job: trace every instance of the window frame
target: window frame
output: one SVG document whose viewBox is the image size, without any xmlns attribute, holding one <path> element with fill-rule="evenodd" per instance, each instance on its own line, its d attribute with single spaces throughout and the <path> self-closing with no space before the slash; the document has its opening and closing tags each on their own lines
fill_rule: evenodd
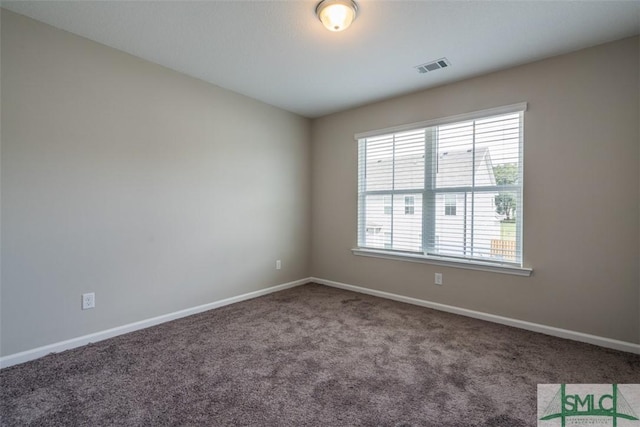
<svg viewBox="0 0 640 427">
<path fill-rule="evenodd" d="M 422 252 L 407 252 L 365 247 L 359 247 L 360 241 L 352 250 L 353 255 L 369 256 L 378 258 L 393 259 L 470 269 L 528 276 L 533 272 L 532 268 L 524 267 L 524 260 L 522 232 L 524 219 L 522 201 L 519 207 L 520 220 L 517 226 L 517 247 L 522 255 L 520 262 L 486 261 L 478 259 L 460 258 L 438 255 L 429 253 L 429 248 L 423 244 Z M 366 138 L 444 125 L 453 123 L 486 118 L 514 113 L 522 113 L 520 123 L 519 175 L 518 180 L 520 184 L 510 187 L 504 185 L 486 188 L 469 188 L 473 191 L 481 192 L 517 190 L 523 194 L 524 117 L 524 113 L 527 109 L 527 102 L 515 104 L 410 124 L 360 133 L 353 135 L 356 141 Z M 436 194 L 459 193 L 461 188 L 455 188 L 449 191 L 445 188 L 440 188 L 435 191 L 425 179 L 423 190 L 390 190 L 388 194 L 409 195 L 417 192 L 423 194 L 422 203 L 426 202 L 426 197 L 431 197 Z M 366 209 L 365 201 L 366 193 L 364 189 L 365 180 L 358 179 L 358 196 L 358 219 L 359 227 L 364 227 L 364 221 L 359 220 L 362 214 L 361 210 Z M 422 217 L 423 223 L 423 242 L 427 241 L 429 235 L 435 235 L 435 228 L 426 226 L 432 219 L 434 213 L 430 214 L 423 209 Z M 432 145 L 434 137 L 425 135 L 425 165 L 434 160 L 428 157 L 433 155 Z M 359 144 L 358 153 L 358 160 L 363 155 L 362 148 L 363 144 Z M 359 161 L 358 176 L 362 174 Z M 405 200 L 405 215 L 406 213 L 406 198 Z"/>
</svg>

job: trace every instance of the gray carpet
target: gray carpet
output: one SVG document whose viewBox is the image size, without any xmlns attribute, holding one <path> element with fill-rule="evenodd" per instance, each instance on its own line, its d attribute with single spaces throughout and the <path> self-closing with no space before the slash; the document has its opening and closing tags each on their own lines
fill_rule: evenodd
<svg viewBox="0 0 640 427">
<path fill-rule="evenodd" d="M 640 383 L 640 356 L 629 354 L 346 291 L 310 284 L 186 318 L 1 370 L 0 412 L 2 425 L 104 426 L 108 425 L 307 426 L 497 426 L 512 427 L 536 425 L 536 384 L 541 383 Z"/>
</svg>

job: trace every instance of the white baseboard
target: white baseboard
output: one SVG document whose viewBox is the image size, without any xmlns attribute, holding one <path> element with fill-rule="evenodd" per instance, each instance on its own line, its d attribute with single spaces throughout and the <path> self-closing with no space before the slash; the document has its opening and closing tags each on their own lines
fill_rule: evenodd
<svg viewBox="0 0 640 427">
<path fill-rule="evenodd" d="M 636 354 L 640 354 L 640 345 L 636 344 L 534 323 L 500 316 L 390 293 L 319 278 L 312 277 L 298 280 L 198 306 L 90 334 L 51 344 L 22 352 L 0 357 L 0 368 L 12 366 L 42 357 L 51 353 L 55 353 L 89 344 L 191 315 L 291 288 L 312 282 L 324 285 L 379 297 L 470 317 L 563 338 Z"/>
<path fill-rule="evenodd" d="M 393 300 L 465 316 L 514 327 L 558 337 L 631 353 L 640 354 L 640 345 L 628 342 L 611 339 L 574 331 L 539 324 L 457 307 L 390 293 L 323 279 L 312 277 L 310 280 L 316 283 L 324 285 Z"/>
<path fill-rule="evenodd" d="M 33 349 L 9 355 L 0 358 L 0 368 L 4 368 L 39 358 L 51 353 L 55 353 L 93 343 L 127 333 L 146 328 L 180 318 L 228 305 L 262 296 L 275 292 L 309 283 L 311 279 L 305 278 L 298 280 L 225 299 L 159 316 L 128 324 L 102 331 L 43 346 Z"/>
</svg>

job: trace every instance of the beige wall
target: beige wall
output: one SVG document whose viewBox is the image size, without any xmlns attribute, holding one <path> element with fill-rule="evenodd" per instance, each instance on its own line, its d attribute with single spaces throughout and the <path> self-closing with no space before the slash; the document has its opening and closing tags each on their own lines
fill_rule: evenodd
<svg viewBox="0 0 640 427">
<path fill-rule="evenodd" d="M 640 342 L 639 295 L 639 95 L 638 38 L 632 38 L 366 106 L 315 120 L 312 125 L 312 276 L 538 323 L 636 343 Z M 356 244 L 357 151 L 353 137 L 356 133 L 511 104 L 527 101 L 530 109 L 525 113 L 524 253 L 525 265 L 534 269 L 534 275 L 528 278 L 492 273 L 354 256 L 350 251 Z M 435 271 L 444 273 L 444 287 L 433 285 Z"/>
<path fill-rule="evenodd" d="M 0 355 L 6 355 L 313 275 L 317 277 L 631 342 L 640 342 L 639 287 L 640 186 L 638 38 L 629 39 L 313 120 L 310 131 L 308 120 L 3 10 L 1 32 L 1 119 L 2 263 L 0 300 Z M 356 244 L 356 146 L 354 133 L 520 102 L 530 103 L 525 118 L 525 264 L 535 269 L 529 278 L 353 256 L 349 250 Z M 80 311 L 80 293 L 96 291 L 97 309 Z M 444 287 L 433 286 L 433 272 L 444 272 Z M 274 260 L 283 259 L 283 270 L 275 271 Z"/>
<path fill-rule="evenodd" d="M 2 222 L 1 355 L 6 355 L 306 277 L 308 272 L 310 222 L 309 171 L 310 124 L 308 120 L 4 10 L 1 24 Z M 95 291 L 97 308 L 80 311 L 81 292 Z M 275 271 L 275 259 L 282 259 L 283 270 Z"/>
</svg>

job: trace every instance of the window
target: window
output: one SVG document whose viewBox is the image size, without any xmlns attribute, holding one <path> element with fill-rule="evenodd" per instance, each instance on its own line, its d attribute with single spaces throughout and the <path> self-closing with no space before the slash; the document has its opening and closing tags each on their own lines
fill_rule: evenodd
<svg viewBox="0 0 640 427">
<path fill-rule="evenodd" d="M 383 197 L 384 209 L 384 214 L 387 215 L 391 215 L 392 213 L 392 207 L 391 196 L 385 196 Z"/>
<path fill-rule="evenodd" d="M 405 215 L 413 215 L 415 211 L 414 212 L 414 207 L 415 201 L 414 196 L 405 196 L 404 200 L 405 202 Z"/>
<path fill-rule="evenodd" d="M 387 130 L 370 132 L 356 136 L 359 144 L 358 207 L 358 248 L 382 250 L 391 254 L 405 254 L 431 259 L 487 263 L 505 266 L 522 266 L 522 213 L 523 114 L 526 103 Z M 365 231 L 371 221 L 378 223 L 384 233 L 384 239 L 370 238 Z M 385 216 L 378 215 L 379 201 L 383 201 Z M 404 202 L 404 211 L 392 207 Z"/>
<path fill-rule="evenodd" d="M 447 216 L 456 216 L 457 196 L 454 194 L 445 194 L 445 207 L 444 214 Z"/>
</svg>

